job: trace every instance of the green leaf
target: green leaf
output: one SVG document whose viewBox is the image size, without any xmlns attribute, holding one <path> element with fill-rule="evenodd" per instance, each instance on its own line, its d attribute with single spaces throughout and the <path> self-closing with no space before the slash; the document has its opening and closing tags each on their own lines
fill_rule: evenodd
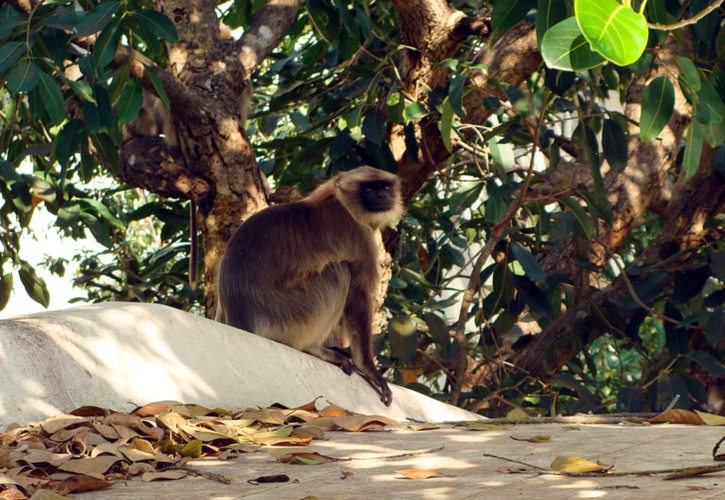
<svg viewBox="0 0 725 500">
<path fill-rule="evenodd" d="M 40 71 L 38 67 L 35 63 L 28 61 L 21 61 L 11 72 L 7 80 L 6 85 L 11 94 L 16 94 L 20 92 L 24 92 L 26 93 L 34 89 L 38 82 Z"/>
<path fill-rule="evenodd" d="M 82 80 L 74 81 L 70 80 L 66 80 L 66 82 L 76 95 L 78 95 L 84 101 L 96 104 L 96 100 L 93 94 L 93 90 L 91 86 L 88 82 Z"/>
<path fill-rule="evenodd" d="M 134 80 L 130 80 L 124 89 L 122 95 L 120 96 L 117 108 L 119 119 L 119 125 L 123 125 L 130 122 L 136 118 L 143 105 L 143 91 L 140 84 Z"/>
<path fill-rule="evenodd" d="M 465 118 L 465 113 L 462 107 L 463 92 L 466 80 L 465 75 L 456 75 L 451 80 L 449 87 L 449 93 L 448 97 L 453 111 L 461 118 Z"/>
<path fill-rule="evenodd" d="M 106 67 L 112 60 L 116 53 L 121 36 L 123 33 L 123 25 L 120 19 L 116 19 L 107 25 L 98 37 L 94 45 L 92 54 L 97 69 Z"/>
<path fill-rule="evenodd" d="M 491 17 L 491 22 L 493 30 L 492 36 L 497 37 L 523 19 L 526 15 L 536 4 L 536 0 L 497 0 L 494 5 Z"/>
<path fill-rule="evenodd" d="M 626 137 L 619 123 L 613 120 L 605 119 L 603 123 L 602 139 L 602 143 L 604 155 L 607 161 L 613 170 L 617 172 L 623 171 L 627 164 L 628 156 L 628 147 Z"/>
<path fill-rule="evenodd" d="M 80 200 L 81 205 L 91 206 L 102 218 L 109 222 L 118 229 L 123 230 L 125 229 L 125 225 L 122 221 L 112 214 L 106 205 L 99 201 L 95 199 L 89 198 L 84 198 Z"/>
<path fill-rule="evenodd" d="M 441 108 L 441 118 L 439 123 L 441 138 L 447 151 L 452 152 L 451 138 L 453 115 L 453 109 L 450 103 L 449 97 L 446 97 L 443 102 Z"/>
<path fill-rule="evenodd" d="M 676 60 L 681 72 L 681 76 L 688 87 L 694 92 L 699 92 L 701 85 L 701 81 L 699 73 L 693 61 L 684 57 L 676 56 Z"/>
<path fill-rule="evenodd" d="M 366 139 L 373 144 L 380 146 L 383 142 L 385 138 L 386 123 L 384 117 L 380 114 L 374 111 L 366 114 L 366 115 L 363 121 L 362 129 Z"/>
<path fill-rule="evenodd" d="M 37 275 L 32 267 L 26 262 L 22 262 L 22 266 L 19 272 L 20 279 L 29 297 L 46 308 L 48 307 L 50 299 L 49 293 L 46 285 L 43 279 Z"/>
<path fill-rule="evenodd" d="M 696 112 L 697 121 L 703 124 L 715 123 L 720 125 L 725 119 L 725 104 L 717 91 L 709 81 L 705 80 L 701 82 L 701 88 L 698 97 L 698 102 Z"/>
<path fill-rule="evenodd" d="M 398 359 L 404 363 L 408 363 L 413 359 L 417 346 L 417 328 L 415 323 L 410 317 L 403 315 L 398 315 L 391 319 L 388 326 L 388 336 L 390 344 L 392 356 Z"/>
<path fill-rule="evenodd" d="M 423 318 L 428 328 L 428 333 L 434 341 L 440 348 L 441 354 L 444 356 L 449 353 L 451 344 L 451 337 L 448 326 L 444 320 L 435 314 L 431 313 L 424 313 Z"/>
<path fill-rule="evenodd" d="M 74 30 L 76 37 L 84 37 L 95 33 L 103 29 L 109 24 L 113 17 L 121 8 L 121 4 L 115 0 L 105 1 L 96 6 L 94 10 L 82 18 L 80 22 L 74 26 Z"/>
<path fill-rule="evenodd" d="M 692 351 L 686 355 L 712 375 L 716 377 L 721 377 L 725 376 L 725 366 L 711 354 L 703 351 Z"/>
<path fill-rule="evenodd" d="M 51 124 L 56 124 L 62 121 L 65 116 L 65 102 L 60 88 L 50 75 L 41 71 L 39 75 L 39 90 L 42 97 L 43 103 L 50 119 Z"/>
<path fill-rule="evenodd" d="M 683 167 L 686 175 L 686 179 L 688 179 L 695 175 L 699 166 L 700 160 L 702 154 L 704 139 L 703 126 L 695 121 L 691 121 L 689 129 L 683 157 Z"/>
<path fill-rule="evenodd" d="M 536 22 L 537 46 L 541 47 L 544 34 L 550 28 L 563 20 L 567 17 L 567 8 L 565 0 L 537 0 L 537 7 Z"/>
<path fill-rule="evenodd" d="M 513 242 L 511 246 L 512 253 L 516 259 L 521 265 L 527 277 L 538 283 L 544 283 L 548 277 L 541 267 L 537 259 L 528 249 L 517 242 Z"/>
<path fill-rule="evenodd" d="M 169 99 L 162 82 L 159 78 L 154 72 L 154 70 L 147 66 L 146 69 L 146 74 L 149 78 L 157 93 L 157 95 L 161 100 L 165 106 L 166 110 L 170 110 L 171 108 Z"/>
<path fill-rule="evenodd" d="M 541 45 L 541 54 L 548 68 L 570 71 L 584 70 L 598 66 L 605 60 L 602 56 L 592 51 L 589 44 L 582 33 L 574 17 L 570 17 L 552 27 L 544 34 Z"/>
<path fill-rule="evenodd" d="M 8 69 L 22 56 L 25 54 L 26 46 L 23 42 L 13 41 L 3 44 L 0 48 L 0 73 L 4 73 Z"/>
<path fill-rule="evenodd" d="M 9 301 L 12 293 L 13 287 L 13 277 L 12 273 L 8 273 L 0 277 L 0 310 L 4 309 Z"/>
<path fill-rule="evenodd" d="M 328 44 L 332 44 L 337 40 L 342 28 L 340 19 L 337 10 L 331 7 L 321 0 L 307 0 L 305 4 L 311 23 L 319 34 Z"/>
<path fill-rule="evenodd" d="M 544 293 L 529 279 L 523 276 L 514 276 L 513 281 L 516 288 L 519 292 L 525 303 L 534 315 L 540 318 L 551 318 L 553 313 L 551 304 Z"/>
<path fill-rule="evenodd" d="M 9 4 L 5 4 L 0 10 L 0 39 L 5 37 L 11 33 L 16 27 L 24 24 L 25 22 L 24 18 L 14 9 Z"/>
<path fill-rule="evenodd" d="M 644 51 L 648 40 L 648 30 L 646 18 L 641 14 L 614 0 L 575 0 L 574 4 L 575 16 L 582 32 L 594 51 L 598 52 L 607 59 L 621 66 L 625 66 L 633 63 L 638 60 Z"/>
<path fill-rule="evenodd" d="M 421 118 L 426 115 L 426 111 L 423 105 L 418 102 L 413 102 L 406 106 L 403 113 L 403 117 L 406 124 L 412 122 Z"/>
<path fill-rule="evenodd" d="M 564 197 L 560 200 L 571 210 L 575 217 L 577 222 L 575 229 L 580 236 L 586 239 L 590 239 L 593 232 L 593 224 L 590 217 L 582 206 L 574 199 L 570 197 Z"/>
<path fill-rule="evenodd" d="M 667 123 L 674 109 L 675 96 L 673 85 L 667 77 L 662 76 L 652 80 L 646 88 L 643 95 L 642 102 L 642 108 L 640 122 L 640 137 L 642 141 L 646 143 L 654 140 Z"/>
<path fill-rule="evenodd" d="M 55 155 L 57 160 L 63 167 L 67 167 L 71 156 L 76 153 L 80 144 L 81 140 L 85 137 L 85 133 L 83 121 L 79 119 L 73 119 L 66 124 L 58 134 L 55 141 Z"/>
<path fill-rule="evenodd" d="M 147 29 L 153 33 L 157 38 L 165 40 L 170 43 L 174 43 L 178 42 L 178 35 L 176 27 L 172 21 L 168 17 L 161 13 L 150 9 L 142 9 L 133 12 L 133 17 Z"/>
</svg>

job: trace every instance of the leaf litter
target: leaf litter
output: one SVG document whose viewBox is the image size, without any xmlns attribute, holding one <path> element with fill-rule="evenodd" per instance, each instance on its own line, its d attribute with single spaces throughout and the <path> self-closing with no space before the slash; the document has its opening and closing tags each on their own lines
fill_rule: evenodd
<svg viewBox="0 0 725 500">
<path fill-rule="evenodd" d="M 190 460 L 199 458 L 234 459 L 245 453 L 268 450 L 279 462 L 306 465 L 315 465 L 350 459 L 330 457 L 307 451 L 306 446 L 316 439 L 325 439 L 325 432 L 332 430 L 358 432 L 383 429 L 389 426 L 397 426 L 398 422 L 385 417 L 359 415 L 333 405 L 317 410 L 316 400 L 296 408 L 288 408 L 277 405 L 267 408 L 255 408 L 234 412 L 219 408 L 210 409 L 200 405 L 166 401 L 154 402 L 138 408 L 127 414 L 93 406 L 83 406 L 69 413 L 52 417 L 38 423 L 12 427 L 0 434 L 0 500 L 51 499 L 71 494 L 110 488 L 115 480 L 139 479 L 143 481 L 177 480 L 195 473 L 227 484 L 232 480 L 225 476 L 201 472 L 186 465 Z M 274 451 L 274 447 L 300 447 L 300 452 L 290 453 L 289 448 Z"/>
</svg>

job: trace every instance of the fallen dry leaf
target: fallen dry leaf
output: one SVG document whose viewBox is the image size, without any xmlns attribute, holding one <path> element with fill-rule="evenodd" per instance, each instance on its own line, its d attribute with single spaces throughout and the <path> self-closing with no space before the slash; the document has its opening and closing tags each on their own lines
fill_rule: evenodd
<svg viewBox="0 0 725 500">
<path fill-rule="evenodd" d="M 52 435 L 58 431 L 64 429 L 73 425 L 77 425 L 82 423 L 89 422 L 89 419 L 85 417 L 78 417 L 73 415 L 64 414 L 52 417 L 51 417 L 40 423 L 40 425 L 47 434 Z"/>
<path fill-rule="evenodd" d="M 722 468 L 695 467 L 665 476 L 663 480 L 676 480 L 683 479 L 700 476 L 712 473 L 722 472 Z"/>
<path fill-rule="evenodd" d="M 181 479 L 189 475 L 188 471 L 178 470 L 166 470 L 168 471 L 152 472 L 147 472 L 142 475 L 141 479 L 147 482 L 159 480 L 176 480 Z"/>
<path fill-rule="evenodd" d="M 443 473 L 436 469 L 405 469 L 403 470 L 396 470 L 395 473 L 402 475 L 405 479 L 418 480 L 433 478 L 444 477 L 454 477 L 451 475 Z"/>
<path fill-rule="evenodd" d="M 695 410 L 695 413 L 701 418 L 705 425 L 714 426 L 725 426 L 725 416 L 717 415 L 712 414 Z"/>
<path fill-rule="evenodd" d="M 439 425 L 431 423 L 412 423 L 406 425 L 406 428 L 413 431 L 418 431 L 433 430 L 441 428 Z"/>
<path fill-rule="evenodd" d="M 516 419 L 525 418 L 529 416 L 526 411 L 519 407 L 515 407 L 506 414 L 507 419 L 508 418 L 512 418 Z"/>
<path fill-rule="evenodd" d="M 39 489 L 31 496 L 31 500 L 66 500 L 66 497 L 51 490 L 45 489 Z"/>
<path fill-rule="evenodd" d="M 290 479 L 288 475 L 282 474 L 277 474 L 279 475 L 274 475 L 260 476 L 254 479 L 251 479 L 247 481 L 250 484 L 256 485 L 259 484 L 269 483 L 288 482 Z"/>
<path fill-rule="evenodd" d="M 333 423 L 341 428 L 341 429 L 352 432 L 360 432 L 370 430 L 381 430 L 388 426 L 395 426 L 399 425 L 397 421 L 386 417 L 378 416 L 341 416 L 332 418 Z"/>
<path fill-rule="evenodd" d="M 293 453 L 289 453 L 276 457 L 278 461 L 289 464 L 312 465 L 319 465 L 325 463 L 329 463 L 344 460 L 350 460 L 348 459 L 341 459 L 328 456 L 315 452 L 295 452 Z"/>
<path fill-rule="evenodd" d="M 514 436 L 509 436 L 514 440 L 519 441 L 523 441 L 527 442 L 536 443 L 551 442 L 551 436 L 547 435 L 536 435 L 531 437 L 525 438 L 521 438 Z"/>
<path fill-rule="evenodd" d="M 104 479 L 104 474 L 115 464 L 119 462 L 119 458 L 114 456 L 104 455 L 93 458 L 88 458 L 81 460 L 75 460 L 63 463 L 58 466 L 58 469 L 64 471 L 87 475 L 99 479 Z"/>
<path fill-rule="evenodd" d="M 676 409 L 669 410 L 658 415 L 649 420 L 649 423 L 667 423 L 678 424 L 699 425 L 703 425 L 704 423 L 703 419 L 696 413 L 690 410 Z"/>
<path fill-rule="evenodd" d="M 571 473 L 585 473 L 594 472 L 605 473 L 613 468 L 613 466 L 608 466 L 595 463 L 576 456 L 557 456 L 551 464 L 550 468 L 555 471 Z"/>
<path fill-rule="evenodd" d="M 328 405 L 318 412 L 321 417 L 329 417 L 350 416 L 354 416 L 355 414 L 345 409 L 335 405 Z"/>
<path fill-rule="evenodd" d="M 22 492 L 17 488 L 13 486 L 10 486 L 0 492 L 0 500 L 26 500 L 28 497 Z"/>
<path fill-rule="evenodd" d="M 54 490 L 63 495 L 67 495 L 71 493 L 77 493 L 102 490 L 111 487 L 112 483 L 104 480 L 85 475 L 75 475 L 59 481 L 57 484 L 51 483 L 51 486 Z"/>
</svg>

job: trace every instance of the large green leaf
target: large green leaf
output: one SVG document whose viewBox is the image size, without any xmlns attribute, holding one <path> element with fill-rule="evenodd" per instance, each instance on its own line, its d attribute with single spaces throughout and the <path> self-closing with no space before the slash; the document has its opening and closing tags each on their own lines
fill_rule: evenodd
<svg viewBox="0 0 725 500">
<path fill-rule="evenodd" d="M 47 308 L 50 300 L 49 292 L 43 279 L 36 274 L 34 269 L 27 263 L 23 261 L 19 274 L 22 283 L 28 295 L 35 301 Z"/>
<path fill-rule="evenodd" d="M 82 18 L 78 24 L 74 26 L 75 35 L 78 37 L 84 37 L 100 31 L 108 25 L 113 18 L 114 14 L 120 10 L 121 4 L 115 0 L 111 0 L 100 3 L 94 10 Z"/>
<path fill-rule="evenodd" d="M 602 56 L 592 51 L 589 44 L 582 33 L 574 17 L 570 17 L 552 27 L 544 34 L 541 45 L 541 53 L 548 68 L 568 71 L 583 70 L 598 66 L 606 60 Z"/>
<path fill-rule="evenodd" d="M 114 20 L 106 26 L 98 37 L 93 48 L 93 58 L 97 68 L 103 68 L 109 64 L 115 55 L 123 30 L 123 26 L 120 20 Z"/>
<path fill-rule="evenodd" d="M 651 81 L 644 92 L 642 100 L 642 108 L 640 122 L 640 137 L 642 141 L 646 143 L 654 140 L 667 123 L 674 109 L 675 96 L 673 85 L 667 77 L 661 76 Z"/>
<path fill-rule="evenodd" d="M 141 86 L 136 80 L 130 80 L 124 89 L 119 99 L 117 108 L 119 119 L 119 124 L 122 125 L 128 123 L 136 118 L 143 105 L 143 94 Z"/>
<path fill-rule="evenodd" d="M 620 125 L 615 120 L 605 119 L 603 123 L 602 140 L 602 144 L 604 155 L 608 163 L 615 171 L 620 172 L 626 167 L 628 155 L 628 147 L 625 135 Z"/>
<path fill-rule="evenodd" d="M 566 18 L 567 16 L 566 0 L 537 0 L 537 7 L 536 22 L 537 44 L 541 47 L 543 37 L 546 31 Z"/>
<path fill-rule="evenodd" d="M 498 36 L 522 20 L 526 15 L 536 4 L 536 0 L 497 0 L 494 5 L 491 17 L 491 23 L 493 30 L 492 36 Z"/>
<path fill-rule="evenodd" d="M 6 83 L 7 88 L 12 94 L 16 94 L 20 92 L 29 92 L 34 89 L 38 82 L 40 71 L 37 65 L 30 61 L 25 60 L 20 62 L 11 72 Z"/>
<path fill-rule="evenodd" d="M 78 119 L 73 119 L 64 125 L 64 126 L 57 136 L 55 142 L 55 153 L 57 161 L 63 166 L 67 166 L 71 156 L 76 153 L 82 139 L 85 135 L 84 125 L 82 120 Z"/>
<path fill-rule="evenodd" d="M 50 119 L 51 124 L 56 124 L 62 121 L 65 116 L 65 105 L 62 93 L 58 85 L 50 75 L 41 71 L 39 77 L 39 87 L 40 93 L 43 99 L 43 103 Z"/>
<path fill-rule="evenodd" d="M 643 15 L 620 3 L 615 0 L 575 0 L 575 16 L 582 32 L 593 49 L 609 60 L 621 66 L 631 64 L 638 60 L 644 51 L 648 38 L 648 32 L 647 21 Z"/>
<path fill-rule="evenodd" d="M 133 17 L 158 38 L 165 40 L 171 43 L 176 43 L 178 40 L 178 34 L 175 25 L 168 17 L 161 13 L 153 10 L 145 9 L 134 11 Z"/>
<path fill-rule="evenodd" d="M 18 41 L 14 41 L 3 44 L 0 48 L 0 73 L 4 72 L 12 66 L 26 51 L 26 45 L 23 43 Z"/>
<path fill-rule="evenodd" d="M 697 171 L 702 153 L 704 140 L 703 126 L 695 120 L 690 124 L 683 159 L 683 166 L 687 179 L 691 178 Z"/>
<path fill-rule="evenodd" d="M 12 273 L 8 273 L 0 277 L 0 310 L 4 309 L 9 301 L 13 288 L 13 277 Z"/>
</svg>

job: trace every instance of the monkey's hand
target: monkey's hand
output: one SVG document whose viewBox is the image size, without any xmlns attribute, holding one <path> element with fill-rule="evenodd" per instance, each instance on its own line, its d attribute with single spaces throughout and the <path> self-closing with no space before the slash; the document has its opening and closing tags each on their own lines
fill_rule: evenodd
<svg viewBox="0 0 725 500">
<path fill-rule="evenodd" d="M 375 367 L 357 367 L 356 365 L 355 369 L 380 395 L 380 399 L 387 407 L 392 403 L 392 392 L 388 385 L 387 381 L 383 378 Z"/>
</svg>

